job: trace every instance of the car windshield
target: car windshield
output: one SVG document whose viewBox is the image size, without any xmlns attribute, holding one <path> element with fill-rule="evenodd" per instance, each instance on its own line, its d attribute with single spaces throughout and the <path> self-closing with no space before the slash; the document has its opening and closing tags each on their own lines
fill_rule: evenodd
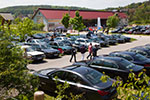
<svg viewBox="0 0 150 100">
<path fill-rule="evenodd" d="M 122 60 L 118 62 L 121 67 L 124 68 L 128 69 L 132 69 L 132 68 L 134 64 L 124 59 L 120 59 Z"/>
<path fill-rule="evenodd" d="M 41 48 L 44 49 L 48 49 L 46 45 L 41 45 Z"/>
<path fill-rule="evenodd" d="M 101 73 L 97 71 L 91 70 L 92 71 L 88 71 L 85 75 L 84 73 L 85 78 L 89 81 L 94 85 L 98 84 L 99 83 L 103 81 L 100 80 L 103 74 L 101 74 Z"/>
<path fill-rule="evenodd" d="M 58 46 L 63 46 L 65 45 L 61 42 L 57 43 L 60 45 Z"/>
<path fill-rule="evenodd" d="M 92 42 L 92 40 L 85 40 L 88 42 Z"/>
<path fill-rule="evenodd" d="M 136 53 L 135 58 L 140 61 L 144 61 L 148 59 L 146 57 L 141 55 L 142 54 L 137 54 Z"/>
<path fill-rule="evenodd" d="M 28 52 L 32 52 L 35 51 L 31 48 L 33 47 L 30 47 L 26 48 L 26 51 Z"/>
<path fill-rule="evenodd" d="M 86 42 L 83 40 L 76 40 L 79 42 Z"/>
</svg>

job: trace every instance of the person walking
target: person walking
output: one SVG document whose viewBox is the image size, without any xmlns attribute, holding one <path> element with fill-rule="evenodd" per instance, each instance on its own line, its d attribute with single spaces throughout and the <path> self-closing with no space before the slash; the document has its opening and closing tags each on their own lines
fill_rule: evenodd
<svg viewBox="0 0 150 100">
<path fill-rule="evenodd" d="M 81 54 L 82 56 L 81 60 L 84 60 L 84 58 L 86 50 L 85 45 L 82 45 L 80 49 Z"/>
<path fill-rule="evenodd" d="M 93 47 L 92 49 L 92 43 L 90 43 L 90 44 L 88 47 L 89 56 L 88 54 L 87 59 L 90 57 L 91 60 L 92 58 L 92 51 Z"/>
<path fill-rule="evenodd" d="M 77 51 L 75 47 L 72 46 L 71 55 L 70 61 L 71 63 L 73 58 L 74 58 L 74 62 L 76 62 L 76 55 Z"/>
<path fill-rule="evenodd" d="M 93 49 L 92 56 L 93 54 L 93 58 L 96 57 L 97 57 L 98 46 L 96 44 Z"/>
</svg>

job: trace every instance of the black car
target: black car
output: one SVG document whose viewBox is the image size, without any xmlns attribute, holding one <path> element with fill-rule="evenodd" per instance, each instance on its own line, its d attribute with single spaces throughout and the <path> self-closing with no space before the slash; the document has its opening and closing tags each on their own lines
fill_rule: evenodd
<svg viewBox="0 0 150 100">
<path fill-rule="evenodd" d="M 51 41 L 53 42 L 49 42 L 50 46 L 55 49 L 57 49 L 62 53 L 67 54 L 71 54 L 72 47 L 71 46 L 67 46 L 63 43 L 60 41 L 53 41 L 55 42 Z"/>
<path fill-rule="evenodd" d="M 59 69 L 54 68 L 46 69 L 39 71 L 35 73 L 34 74 L 34 75 L 39 76 L 40 81 L 40 85 L 39 88 L 47 93 L 54 93 L 56 90 L 56 77 L 55 79 L 56 75 L 58 78 L 57 80 L 59 84 L 64 84 L 62 83 L 66 82 L 68 83 L 70 87 L 65 91 L 66 95 L 71 93 L 76 94 L 80 94 L 84 93 L 84 94 L 81 100 L 106 100 L 110 99 L 116 96 L 116 90 L 113 86 L 112 88 L 113 81 L 112 79 L 108 79 L 107 82 L 103 83 L 100 79 L 103 75 L 103 74 L 91 68 L 86 67 L 82 66 L 79 67 L 75 66 L 72 66 L 74 65 Z"/>
<path fill-rule="evenodd" d="M 46 45 L 32 44 L 26 44 L 31 46 L 32 46 L 32 47 L 34 50 L 44 52 L 44 54 L 45 54 L 47 58 L 55 57 L 59 57 L 60 51 L 56 49 L 54 49 L 51 47 L 49 46 L 51 45 L 45 44 Z"/>
<path fill-rule="evenodd" d="M 120 51 L 122 52 L 113 52 L 109 54 L 109 56 L 116 57 L 120 57 L 125 59 L 135 64 L 139 65 L 144 66 L 145 70 L 146 68 L 148 73 L 149 73 L 150 67 L 150 59 L 149 59 L 142 55 L 138 53 L 125 51 Z"/>
<path fill-rule="evenodd" d="M 117 57 L 96 57 L 95 59 L 90 61 L 90 60 L 78 62 L 73 64 L 76 65 L 84 65 L 95 69 L 101 72 L 105 72 L 106 74 L 107 75 L 111 77 L 112 78 L 117 78 L 115 77 L 120 76 L 121 79 L 119 80 L 126 81 L 128 78 L 128 76 L 131 71 L 131 70 L 136 74 L 137 74 L 142 71 L 143 67 L 143 66 L 136 65 L 123 58 Z"/>
<path fill-rule="evenodd" d="M 150 53 L 149 49 L 145 48 L 141 46 L 133 48 L 126 50 L 130 52 L 135 52 L 140 54 L 148 58 L 150 58 Z"/>
</svg>

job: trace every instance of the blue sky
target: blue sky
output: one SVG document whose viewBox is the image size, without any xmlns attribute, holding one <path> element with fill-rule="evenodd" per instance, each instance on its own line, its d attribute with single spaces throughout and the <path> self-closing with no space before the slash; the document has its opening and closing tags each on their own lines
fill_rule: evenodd
<svg viewBox="0 0 150 100">
<path fill-rule="evenodd" d="M 24 5 L 50 5 L 65 6 L 70 6 L 85 7 L 95 9 L 102 9 L 110 7 L 116 7 L 123 6 L 133 3 L 147 1 L 145 0 L 0 0 L 0 8 L 8 7 L 9 6 Z"/>
</svg>

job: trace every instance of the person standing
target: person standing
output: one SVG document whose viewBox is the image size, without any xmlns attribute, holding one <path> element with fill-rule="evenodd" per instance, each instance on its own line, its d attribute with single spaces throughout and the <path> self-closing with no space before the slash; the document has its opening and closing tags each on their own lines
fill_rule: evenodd
<svg viewBox="0 0 150 100">
<path fill-rule="evenodd" d="M 98 46 L 96 44 L 93 49 L 92 55 L 94 56 L 92 57 L 97 57 Z"/>
<path fill-rule="evenodd" d="M 73 58 L 74 58 L 74 62 L 76 62 L 76 55 L 77 51 L 75 47 L 72 46 L 71 55 L 70 61 L 71 63 Z"/>
<path fill-rule="evenodd" d="M 92 58 L 92 51 L 93 47 L 92 49 L 92 43 L 90 43 L 90 44 L 88 47 L 89 56 L 88 54 L 87 59 L 90 57 L 91 60 Z"/>
<path fill-rule="evenodd" d="M 82 56 L 81 60 L 84 60 L 84 56 L 85 56 L 86 49 L 85 45 L 82 45 L 80 49 L 81 54 Z"/>
</svg>

